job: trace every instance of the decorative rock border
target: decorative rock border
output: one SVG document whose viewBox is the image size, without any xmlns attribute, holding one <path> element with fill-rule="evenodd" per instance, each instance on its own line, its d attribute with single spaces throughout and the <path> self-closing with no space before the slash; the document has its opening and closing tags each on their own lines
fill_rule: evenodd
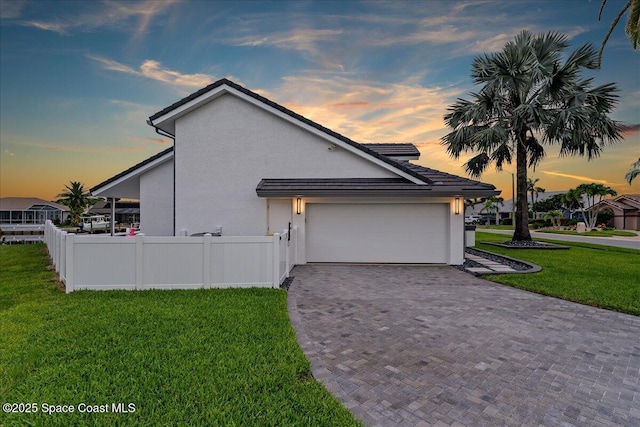
<svg viewBox="0 0 640 427">
<path fill-rule="evenodd" d="M 506 243 L 490 242 L 484 242 L 480 242 L 488 245 L 496 246 L 509 249 L 526 249 L 549 250 L 567 250 L 571 248 L 570 246 L 561 245 L 549 243 L 537 242 L 531 245 L 514 245 Z"/>
<path fill-rule="evenodd" d="M 532 263 L 507 256 L 493 253 L 475 248 L 466 248 L 465 252 L 484 258 L 491 264 L 496 263 L 509 267 L 507 271 L 500 271 L 503 269 L 492 269 L 489 266 L 481 265 L 482 271 L 477 271 L 476 265 L 480 264 L 479 262 L 471 260 L 466 260 L 463 268 L 468 272 L 477 276 L 488 274 L 514 274 L 533 273 L 541 271 L 542 267 Z M 471 261 L 469 266 L 467 265 L 467 261 Z"/>
</svg>

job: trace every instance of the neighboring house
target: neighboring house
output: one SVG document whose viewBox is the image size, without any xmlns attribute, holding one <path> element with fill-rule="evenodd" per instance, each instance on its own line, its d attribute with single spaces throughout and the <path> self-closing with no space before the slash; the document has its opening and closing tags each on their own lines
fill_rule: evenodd
<svg viewBox="0 0 640 427">
<path fill-rule="evenodd" d="M 138 223 L 140 220 L 140 203 L 132 201 L 117 201 L 115 204 L 115 219 L 116 223 L 125 224 Z M 112 212 L 111 205 L 111 201 L 99 201 L 92 206 L 87 213 L 89 215 L 103 215 L 110 216 Z"/>
<path fill-rule="evenodd" d="M 464 260 L 464 198 L 485 197 L 498 194 L 494 186 L 408 163 L 418 158 L 419 152 L 412 144 L 359 144 L 296 113 L 226 79 L 222 79 L 160 111 L 149 118 L 148 122 L 159 134 L 174 137 L 175 145 L 92 188 L 92 195 L 113 198 L 140 199 L 141 229 L 147 236 L 186 236 L 205 232 L 220 233 L 224 236 L 261 236 L 271 233 L 279 233 L 291 227 L 297 228 L 297 262 L 345 262 L 461 264 Z"/>
<path fill-rule="evenodd" d="M 69 207 L 58 203 L 46 201 L 38 198 L 12 197 L 4 197 L 0 199 L 0 224 L 44 224 L 47 220 L 62 223 L 66 220 L 69 213 Z"/>
<path fill-rule="evenodd" d="M 613 225 L 616 229 L 625 230 L 640 230 L 640 194 L 623 194 L 611 199 L 606 199 L 594 205 L 594 208 L 598 208 L 599 212 L 610 211 L 613 215 Z"/>
</svg>

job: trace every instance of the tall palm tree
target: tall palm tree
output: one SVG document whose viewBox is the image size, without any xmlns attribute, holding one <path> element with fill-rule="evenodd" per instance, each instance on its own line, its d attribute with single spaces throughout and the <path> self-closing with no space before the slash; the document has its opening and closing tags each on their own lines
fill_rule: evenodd
<svg viewBox="0 0 640 427">
<path fill-rule="evenodd" d="M 598 65 L 600 66 L 603 53 L 606 44 L 614 29 L 624 14 L 629 10 L 629 15 L 625 31 L 631 42 L 635 51 L 640 43 L 640 0 L 628 0 L 612 23 L 603 41 L 598 56 Z M 599 11 L 598 20 L 601 20 L 603 10 L 608 0 L 603 0 Z"/>
<path fill-rule="evenodd" d="M 629 184 L 630 185 L 635 178 L 640 175 L 640 157 L 637 162 L 636 162 L 631 165 L 631 169 L 629 171 L 625 176 L 625 178 Z"/>
<path fill-rule="evenodd" d="M 446 124 L 453 130 L 441 139 L 449 154 L 455 158 L 466 152 L 477 153 L 463 165 L 470 176 L 479 177 L 491 163 L 499 169 L 515 160 L 517 173 L 517 190 L 514 241 L 531 241 L 531 236 L 528 227 L 527 168 L 538 164 L 545 156 L 545 145 L 559 144 L 561 155 L 582 155 L 591 159 L 598 156 L 606 144 L 621 139 L 620 124 L 608 117 L 617 102 L 616 88 L 613 83 L 594 87 L 591 79 L 581 77 L 584 69 L 597 69 L 597 50 L 590 44 L 583 45 L 570 54 L 565 52 L 569 46 L 566 36 L 553 32 L 535 36 L 524 30 L 499 52 L 476 57 L 473 62 L 472 77 L 474 83 L 483 85 L 479 92 L 470 94 L 471 100 L 460 99 L 450 107 L 444 118 Z"/>
<path fill-rule="evenodd" d="M 92 200 L 89 197 L 89 193 L 85 191 L 83 184 L 72 180 L 69 185 L 65 185 L 62 193 L 58 194 L 58 198 L 57 202 L 70 207 L 71 225 L 77 225 L 79 221 L 80 216 L 86 209 L 90 205 Z"/>
</svg>

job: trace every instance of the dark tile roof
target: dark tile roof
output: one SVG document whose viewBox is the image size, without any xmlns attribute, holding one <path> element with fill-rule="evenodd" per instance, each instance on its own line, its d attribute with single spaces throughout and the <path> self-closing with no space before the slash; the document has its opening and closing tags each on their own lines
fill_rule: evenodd
<svg viewBox="0 0 640 427">
<path fill-rule="evenodd" d="M 491 190 L 495 191 L 495 186 L 455 175 L 418 165 L 405 162 L 405 166 L 408 168 L 432 181 L 434 185 L 455 186 L 465 189 L 474 189 Z"/>
<path fill-rule="evenodd" d="M 109 184 L 130 173 L 144 166 L 165 155 L 173 151 L 173 146 L 141 162 L 118 174 L 98 184 L 90 189 L 91 193 L 99 188 Z"/>
<path fill-rule="evenodd" d="M 418 149 L 413 144 L 407 143 L 364 143 L 360 144 L 375 151 L 379 153 L 386 156 L 398 156 L 419 157 L 420 153 Z"/>
<path fill-rule="evenodd" d="M 149 117 L 149 123 L 153 126 L 152 122 L 157 118 L 161 117 L 187 103 L 223 85 L 226 85 L 273 108 L 333 137 L 378 159 L 420 180 L 429 183 L 428 178 L 416 173 L 397 161 L 378 152 L 364 145 L 358 143 L 307 118 L 235 83 L 227 79 L 220 79 L 169 106 Z"/>
<path fill-rule="evenodd" d="M 449 196 L 458 195 L 462 197 L 477 197 L 498 194 L 493 185 L 473 186 L 468 186 L 466 182 L 450 182 L 446 184 L 421 185 L 413 183 L 403 178 L 291 178 L 289 179 L 262 179 L 255 190 L 259 197 L 288 197 L 303 196 L 307 197 L 334 196 L 389 196 L 393 197 L 410 196 Z"/>
</svg>

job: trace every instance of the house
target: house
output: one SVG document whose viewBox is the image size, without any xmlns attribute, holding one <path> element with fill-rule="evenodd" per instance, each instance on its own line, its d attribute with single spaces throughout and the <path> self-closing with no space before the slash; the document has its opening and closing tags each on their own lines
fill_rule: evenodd
<svg viewBox="0 0 640 427">
<path fill-rule="evenodd" d="M 0 224 L 43 224 L 48 220 L 60 223 L 66 221 L 69 211 L 68 207 L 58 203 L 46 201 L 38 198 L 16 197 L 4 197 L 0 199 Z"/>
<path fill-rule="evenodd" d="M 605 199 L 594 205 L 593 209 L 598 209 L 599 212 L 611 212 L 613 215 L 613 225 L 616 229 L 623 230 L 640 230 L 640 194 L 623 194 L 611 199 Z"/>
<path fill-rule="evenodd" d="M 222 79 L 180 100 L 150 117 L 148 123 L 160 134 L 175 139 L 173 146 L 93 187 L 90 192 L 96 197 L 140 199 L 141 230 L 148 236 L 187 236 L 209 232 L 225 236 L 262 236 L 292 228 L 297 230 L 297 262 L 427 263 L 460 264 L 464 261 L 463 199 L 498 195 L 494 186 L 434 170 L 408 162 L 418 159 L 420 152 L 411 144 L 359 144 L 227 79 Z"/>
</svg>

